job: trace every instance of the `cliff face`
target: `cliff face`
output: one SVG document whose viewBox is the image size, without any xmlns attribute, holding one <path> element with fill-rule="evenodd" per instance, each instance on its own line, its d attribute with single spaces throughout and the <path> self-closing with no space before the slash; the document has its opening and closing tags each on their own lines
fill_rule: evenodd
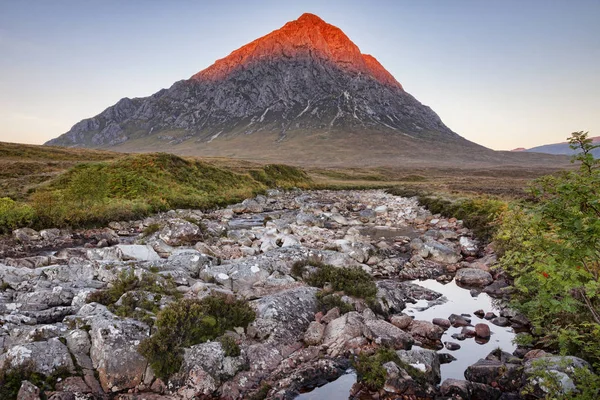
<svg viewBox="0 0 600 400">
<path fill-rule="evenodd" d="M 157 145 L 164 146 L 162 150 L 181 152 L 185 147 L 203 150 L 213 148 L 209 144 L 253 134 L 265 149 L 294 137 L 301 148 L 298 136 L 311 134 L 334 135 L 344 144 L 344 135 L 349 134 L 363 142 L 371 136 L 381 134 L 392 135 L 384 141 L 394 147 L 394 140 L 420 139 L 433 143 L 453 142 L 458 146 L 483 148 L 465 140 L 450 130 L 430 108 L 423 105 L 404 90 L 402 86 L 373 56 L 364 54 L 340 29 L 311 14 L 304 14 L 297 20 L 289 22 L 279 29 L 244 46 L 200 72 L 146 98 L 123 99 L 96 116 L 79 122 L 70 131 L 46 143 L 50 145 L 114 148 L 125 147 L 129 150 L 147 150 Z M 221 144 L 211 155 L 220 155 L 227 146 Z M 348 146 L 356 146 L 355 141 L 348 139 Z M 244 157 L 244 152 L 237 151 L 236 156 Z"/>
</svg>

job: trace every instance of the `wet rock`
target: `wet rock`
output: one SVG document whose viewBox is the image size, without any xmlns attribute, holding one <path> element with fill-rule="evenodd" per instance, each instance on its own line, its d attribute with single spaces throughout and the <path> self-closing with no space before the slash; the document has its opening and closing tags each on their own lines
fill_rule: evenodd
<svg viewBox="0 0 600 400">
<path fill-rule="evenodd" d="M 440 362 L 440 364 L 447 364 L 457 360 L 454 356 L 448 353 L 438 353 L 438 357 Z"/>
<path fill-rule="evenodd" d="M 318 322 L 314 321 L 309 324 L 309 326 L 304 335 L 303 341 L 308 345 L 312 346 L 320 344 L 323 338 L 325 330 L 325 326 Z"/>
<path fill-rule="evenodd" d="M 451 323 L 453 327 L 459 327 L 466 326 L 470 325 L 470 319 L 461 315 L 453 314 L 451 314 L 448 319 L 450 323 Z"/>
<path fill-rule="evenodd" d="M 441 299 L 442 295 L 434 291 L 421 286 L 406 282 L 400 282 L 392 280 L 381 280 L 376 282 L 377 290 L 377 299 L 381 310 L 386 314 L 394 314 L 401 313 L 405 308 L 407 301 L 424 300 L 431 301 Z"/>
<path fill-rule="evenodd" d="M 476 337 L 480 338 L 481 339 L 489 339 L 491 335 L 490 329 L 488 325 L 486 324 L 481 323 L 475 325 L 475 331 Z"/>
<path fill-rule="evenodd" d="M 500 390 L 508 392 L 517 391 L 520 389 L 523 368 L 519 365 L 515 364 L 504 363 L 500 361 L 480 359 L 480 360 L 466 369 L 465 373 L 465 377 L 468 381 L 490 385 L 496 385 Z"/>
<path fill-rule="evenodd" d="M 485 312 L 481 309 L 476 311 L 473 314 L 480 318 L 484 318 Z"/>
<path fill-rule="evenodd" d="M 502 297 L 510 295 L 513 291 L 513 289 L 506 281 L 502 279 L 498 279 L 487 286 L 482 290 L 491 296 L 498 297 Z"/>
<path fill-rule="evenodd" d="M 485 312 L 484 319 L 489 320 L 491 320 L 497 317 L 497 315 L 493 312 L 487 312 L 486 314 Z"/>
<path fill-rule="evenodd" d="M 496 400 L 500 398 L 502 394 L 500 390 L 488 385 L 477 383 L 462 380 L 450 379 L 446 379 L 440 387 L 441 394 L 446 397 L 459 400 L 478 400 L 483 399 Z"/>
<path fill-rule="evenodd" d="M 461 347 L 458 343 L 452 342 L 445 342 L 445 346 L 447 350 L 454 351 L 460 349 Z"/>
<path fill-rule="evenodd" d="M 471 268 L 464 268 L 459 270 L 456 274 L 455 279 L 457 283 L 467 286 L 486 286 L 492 283 L 493 279 L 490 273 L 479 269 Z"/>
<path fill-rule="evenodd" d="M 433 324 L 438 326 L 446 330 L 447 329 L 452 325 L 450 321 L 448 319 L 442 318 L 434 318 L 432 321 Z"/>
<path fill-rule="evenodd" d="M 430 346 L 434 346 L 438 344 L 444 332 L 444 329 L 430 322 L 426 321 L 414 320 L 409 328 L 410 334 L 417 340 L 425 344 Z"/>
<path fill-rule="evenodd" d="M 496 317 L 491 320 L 491 324 L 492 323 L 495 325 L 502 327 L 506 327 L 510 325 L 510 321 L 507 318 L 503 317 Z"/>
</svg>

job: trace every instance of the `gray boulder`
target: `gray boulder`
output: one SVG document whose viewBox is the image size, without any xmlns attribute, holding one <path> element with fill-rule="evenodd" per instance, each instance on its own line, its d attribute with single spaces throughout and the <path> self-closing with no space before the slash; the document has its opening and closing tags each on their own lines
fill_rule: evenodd
<svg viewBox="0 0 600 400">
<path fill-rule="evenodd" d="M 467 286 L 471 286 L 480 287 L 486 286 L 493 282 L 493 279 L 490 273 L 476 268 L 464 268 L 457 271 L 455 278 L 456 282 L 463 285 Z"/>
</svg>

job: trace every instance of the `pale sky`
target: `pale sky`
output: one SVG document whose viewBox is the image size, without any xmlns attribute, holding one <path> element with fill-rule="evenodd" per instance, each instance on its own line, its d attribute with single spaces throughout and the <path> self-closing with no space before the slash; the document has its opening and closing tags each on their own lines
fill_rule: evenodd
<svg viewBox="0 0 600 400">
<path fill-rule="evenodd" d="M 270 0 L 258 1 L 158 1 L 0 0 L 0 141 L 40 144 L 65 132 L 82 119 L 94 116 L 123 97 L 143 97 L 170 86 L 177 80 L 185 79 L 245 44 L 276 29 L 305 12 L 310 12 L 341 28 L 362 51 L 376 57 L 414 97 L 433 109 L 451 129 L 468 139 L 494 149 L 510 149 L 564 141 L 572 131 L 587 130 L 593 137 L 600 134 L 600 0 L 518 0 L 484 1 L 476 0 L 314 1 L 290 2 Z"/>
</svg>

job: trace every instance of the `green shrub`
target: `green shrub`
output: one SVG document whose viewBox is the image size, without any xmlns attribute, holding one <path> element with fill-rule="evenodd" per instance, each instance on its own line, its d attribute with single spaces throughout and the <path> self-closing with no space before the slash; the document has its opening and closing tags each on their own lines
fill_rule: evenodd
<svg viewBox="0 0 600 400">
<path fill-rule="evenodd" d="M 210 296 L 201 300 L 185 299 L 172 303 L 159 312 L 155 324 L 155 331 L 150 338 L 145 339 L 139 346 L 139 352 L 147 358 L 155 374 L 163 379 L 166 379 L 181 368 L 183 348 L 218 338 L 226 331 L 238 327 L 245 327 L 255 319 L 255 313 L 245 302 L 236 300 L 228 300 L 222 297 Z"/>
<path fill-rule="evenodd" d="M 535 181 L 531 188 L 532 202 L 516 205 L 502 215 L 496 239 L 497 247 L 501 254 L 500 265 L 514 280 L 513 306 L 521 311 L 531 320 L 533 327 L 532 332 L 539 342 L 552 350 L 581 357 L 591 362 L 596 371 L 600 371 L 600 350 L 597 344 L 600 338 L 600 162 L 593 157 L 591 152 L 595 147 L 584 132 L 575 132 L 570 140 L 572 147 L 582 152 L 573 159 L 581 164 L 579 170 L 566 172 L 558 175 L 543 177 Z"/>
<path fill-rule="evenodd" d="M 157 232 L 161 229 L 161 225 L 157 223 L 153 223 L 149 225 L 143 230 L 143 235 L 145 236 L 149 236 Z"/>
<path fill-rule="evenodd" d="M 0 369 L 0 399 L 7 400 L 12 400 L 17 399 L 17 395 L 22 384 L 22 381 L 27 380 L 36 386 L 40 389 L 42 398 L 46 398 L 45 391 L 53 391 L 57 382 L 71 375 L 67 368 L 57 368 L 51 375 L 45 375 L 34 371 L 32 364 L 26 364 L 18 367 L 6 369 Z"/>
<path fill-rule="evenodd" d="M 176 289 L 176 285 L 171 279 L 163 277 L 157 274 L 149 273 L 143 273 L 141 279 L 136 276 L 132 270 L 128 270 L 120 273 L 116 280 L 112 282 L 111 287 L 91 293 L 88 298 L 88 302 L 96 302 L 108 306 L 113 304 L 119 300 L 123 294 L 133 291 L 144 291 L 153 293 L 180 297 L 181 295 Z"/>
<path fill-rule="evenodd" d="M 394 350 L 385 347 L 377 350 L 376 354 L 370 355 L 363 353 L 360 354 L 352 360 L 352 364 L 357 373 L 358 381 L 364 385 L 370 390 L 377 391 L 383 388 L 387 374 L 383 364 L 392 361 L 399 367 L 405 370 L 413 379 L 422 384 L 426 383 L 427 379 L 423 372 L 402 361 Z"/>
<path fill-rule="evenodd" d="M 233 337 L 227 335 L 223 335 L 218 340 L 221 344 L 226 356 L 229 357 L 238 357 L 241 353 L 240 348 L 236 341 Z"/>
<path fill-rule="evenodd" d="M 322 288 L 329 283 L 334 291 L 342 291 L 347 295 L 365 299 L 374 298 L 377 292 L 377 289 L 373 277 L 359 267 L 340 268 L 325 264 L 308 261 L 295 263 L 292 267 L 291 274 L 299 278 L 303 277 L 307 284 L 315 287 Z"/>
<path fill-rule="evenodd" d="M 13 230 L 20 227 L 31 226 L 35 219 L 35 212 L 31 206 L 22 203 L 16 202 L 9 198 L 0 198 L 0 233 L 8 233 Z"/>
<path fill-rule="evenodd" d="M 341 314 L 344 314 L 351 311 L 355 310 L 354 306 L 343 301 L 340 296 L 334 293 L 329 293 L 322 290 L 316 293 L 317 301 L 317 306 L 320 312 L 326 313 L 330 310 L 336 307 L 339 309 Z"/>
</svg>

